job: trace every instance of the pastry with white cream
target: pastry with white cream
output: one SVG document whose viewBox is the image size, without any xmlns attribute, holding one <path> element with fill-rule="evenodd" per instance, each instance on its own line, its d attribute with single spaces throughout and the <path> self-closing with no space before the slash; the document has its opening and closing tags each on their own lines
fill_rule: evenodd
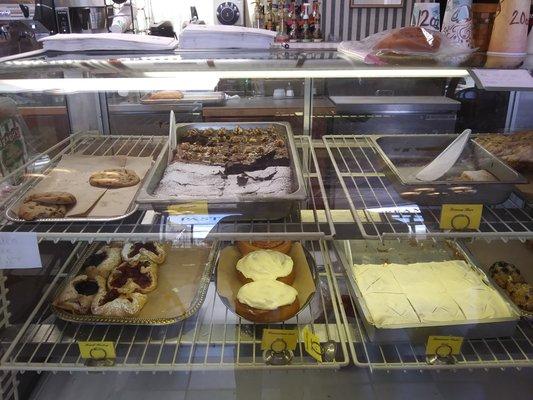
<svg viewBox="0 0 533 400">
<path fill-rule="evenodd" d="M 240 281 L 246 283 L 263 280 L 277 280 L 289 285 L 293 283 L 295 277 L 292 258 L 284 253 L 272 250 L 258 250 L 249 253 L 238 261 L 236 267 L 237 273 Z"/>
</svg>

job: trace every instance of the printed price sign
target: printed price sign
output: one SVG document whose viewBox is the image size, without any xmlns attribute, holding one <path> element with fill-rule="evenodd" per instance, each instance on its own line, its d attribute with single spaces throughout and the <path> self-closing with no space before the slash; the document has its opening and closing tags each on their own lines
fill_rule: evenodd
<svg viewBox="0 0 533 400">
<path fill-rule="evenodd" d="M 179 204 L 171 205 L 167 207 L 167 211 L 170 215 L 187 214 L 198 214 L 196 215 L 208 214 L 208 206 L 206 201 L 197 201 L 195 202 L 183 203 Z"/>
<path fill-rule="evenodd" d="M 463 341 L 463 337 L 447 336 L 429 336 L 426 347 L 426 355 L 435 355 L 440 358 L 444 358 L 460 354 L 461 348 Z"/>
<path fill-rule="evenodd" d="M 81 357 L 85 359 L 97 360 L 114 359 L 116 358 L 116 354 L 115 349 L 114 342 L 108 341 L 82 341 L 78 343 Z"/>
<path fill-rule="evenodd" d="M 297 345 L 298 339 L 298 330 L 270 329 L 263 329 L 263 334 L 261 346 L 261 350 L 271 350 L 277 353 L 287 350 L 295 350 Z"/>
<path fill-rule="evenodd" d="M 0 233 L 0 269 L 19 269 L 42 268 L 41 258 L 39 252 L 37 237 L 36 233 L 17 233 L 12 232 L 8 233 Z"/>
<path fill-rule="evenodd" d="M 442 207 L 440 219 L 440 229 L 466 230 L 472 230 L 479 229 L 483 209 L 483 205 L 479 204 L 444 204 Z"/>
<path fill-rule="evenodd" d="M 308 326 L 303 329 L 304 347 L 305 351 L 312 357 L 319 362 L 322 362 L 322 348 L 318 336 L 314 334 Z"/>
</svg>

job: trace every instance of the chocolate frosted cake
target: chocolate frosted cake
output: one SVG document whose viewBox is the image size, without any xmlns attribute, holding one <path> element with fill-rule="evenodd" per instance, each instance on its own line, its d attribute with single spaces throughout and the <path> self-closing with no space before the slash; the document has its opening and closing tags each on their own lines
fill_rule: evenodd
<svg viewBox="0 0 533 400">
<path fill-rule="evenodd" d="M 222 129 L 189 130 L 179 138 L 180 142 L 175 150 L 173 162 L 168 165 L 157 189 L 154 194 L 160 197 L 204 198 L 208 199 L 247 196 L 277 196 L 290 193 L 292 189 L 292 174 L 287 147 L 283 136 L 272 127 L 264 129 L 243 129 L 238 127 L 232 130 Z"/>
</svg>

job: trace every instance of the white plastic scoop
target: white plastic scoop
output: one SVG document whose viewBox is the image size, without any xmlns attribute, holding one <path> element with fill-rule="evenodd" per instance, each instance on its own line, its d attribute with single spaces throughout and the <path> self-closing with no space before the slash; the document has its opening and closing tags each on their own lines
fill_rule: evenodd
<svg viewBox="0 0 533 400">
<path fill-rule="evenodd" d="M 418 172 L 415 176 L 418 180 L 425 181 L 435 181 L 445 174 L 456 163 L 462 152 L 470 137 L 471 131 L 470 129 L 466 129 L 443 151 L 430 163 Z"/>
</svg>

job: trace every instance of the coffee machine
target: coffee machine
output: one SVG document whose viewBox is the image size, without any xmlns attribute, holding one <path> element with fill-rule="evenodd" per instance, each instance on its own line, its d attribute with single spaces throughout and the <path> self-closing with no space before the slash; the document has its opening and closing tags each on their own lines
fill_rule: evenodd
<svg viewBox="0 0 533 400">
<path fill-rule="evenodd" d="M 11 55 L 34 50 L 41 48 L 41 44 L 37 41 L 41 38 L 49 35 L 49 31 L 40 23 L 34 20 L 34 6 L 31 4 L 0 3 L 0 57 Z"/>
<path fill-rule="evenodd" d="M 60 33 L 95 33 L 108 32 L 109 20 L 112 16 L 112 6 L 107 6 L 104 0 L 36 0 L 35 5 L 35 19 L 48 28 L 51 34 Z"/>
</svg>

